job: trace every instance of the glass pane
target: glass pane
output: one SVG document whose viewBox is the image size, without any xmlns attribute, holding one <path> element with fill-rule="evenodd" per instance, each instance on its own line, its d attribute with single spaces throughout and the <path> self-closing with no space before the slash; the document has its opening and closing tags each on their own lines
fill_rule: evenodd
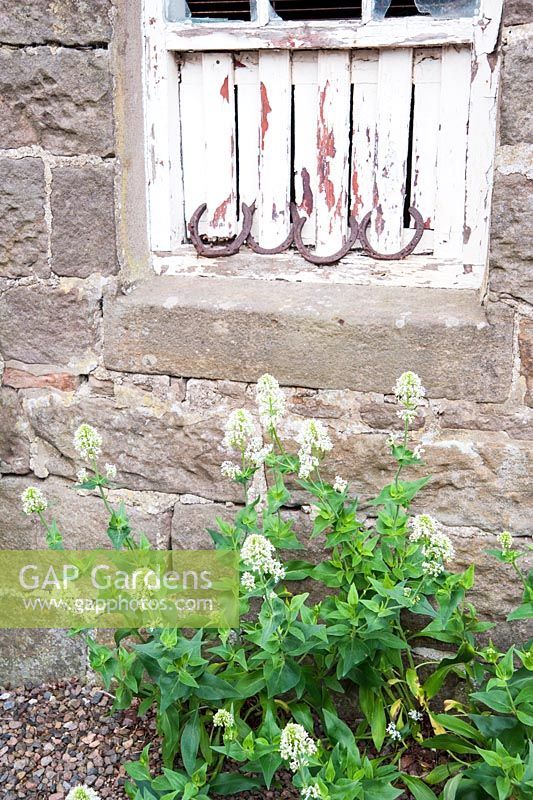
<svg viewBox="0 0 533 800">
<path fill-rule="evenodd" d="M 271 4 L 274 10 L 279 17 L 284 20 L 314 20 L 359 19 L 361 16 L 361 0 L 338 0 L 334 5 L 325 0 L 271 0 Z"/>
<path fill-rule="evenodd" d="M 171 22 L 177 22 L 191 19 L 198 22 L 206 21 L 231 21 L 250 20 L 250 0 L 186 0 L 167 0 L 167 19 Z"/>
</svg>

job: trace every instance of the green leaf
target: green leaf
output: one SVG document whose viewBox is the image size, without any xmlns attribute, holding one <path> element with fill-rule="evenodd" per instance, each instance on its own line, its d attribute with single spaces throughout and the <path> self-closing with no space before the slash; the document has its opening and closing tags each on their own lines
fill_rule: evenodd
<svg viewBox="0 0 533 800">
<path fill-rule="evenodd" d="M 448 730 L 460 736 L 482 742 L 483 738 L 478 731 L 471 725 L 462 719 L 458 717 L 446 714 L 435 714 L 434 719 L 447 730 Z"/>
<path fill-rule="evenodd" d="M 220 795 L 229 795 L 261 787 L 262 783 L 257 779 L 248 777 L 237 773 L 226 772 L 218 774 L 210 783 L 210 788 Z"/>
<path fill-rule="evenodd" d="M 437 800 L 437 796 L 434 793 L 420 778 L 403 773 L 399 776 L 403 782 L 414 796 L 415 800 Z"/>
<path fill-rule="evenodd" d="M 324 708 L 323 711 L 324 721 L 329 738 L 334 742 L 340 744 L 350 750 L 350 748 L 356 748 L 355 738 L 352 731 L 345 722 L 340 719 L 337 715 Z"/>
<path fill-rule="evenodd" d="M 459 773 L 448 781 L 445 786 L 443 792 L 442 796 L 442 800 L 455 800 L 457 790 L 460 784 L 463 779 L 463 774 Z"/>
<path fill-rule="evenodd" d="M 201 729 L 201 722 L 198 717 L 198 711 L 195 711 L 185 726 L 181 738 L 181 753 L 184 767 L 189 775 L 192 775 L 195 770 L 196 760 L 200 741 Z"/>
</svg>

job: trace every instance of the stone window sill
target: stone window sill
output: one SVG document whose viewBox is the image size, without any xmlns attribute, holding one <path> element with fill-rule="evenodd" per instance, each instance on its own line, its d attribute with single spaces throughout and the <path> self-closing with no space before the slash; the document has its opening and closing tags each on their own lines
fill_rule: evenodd
<svg viewBox="0 0 533 800">
<path fill-rule="evenodd" d="M 490 316 L 480 303 L 478 291 L 428 288 L 401 290 L 392 287 L 294 283 L 231 277 L 180 276 L 160 276 L 137 286 L 129 294 L 106 298 L 104 313 L 104 359 L 106 368 L 119 371 L 250 382 L 269 371 L 284 385 L 389 393 L 399 371 L 410 368 L 420 373 L 431 396 L 499 403 L 507 398 L 510 387 L 513 343 L 511 313 L 505 306 L 490 305 Z"/>
</svg>

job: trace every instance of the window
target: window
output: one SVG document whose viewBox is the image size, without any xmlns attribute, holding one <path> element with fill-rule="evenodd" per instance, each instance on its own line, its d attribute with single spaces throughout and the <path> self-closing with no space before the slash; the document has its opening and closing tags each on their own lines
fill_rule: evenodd
<svg viewBox="0 0 533 800">
<path fill-rule="evenodd" d="M 321 0 L 253 0 L 169 0 L 165 10 L 162 0 L 145 0 L 145 82 L 149 220 L 154 266 L 157 272 L 177 272 L 198 264 L 187 226 L 198 205 L 206 204 L 199 231 L 210 242 L 229 241 L 242 227 L 242 204 L 256 204 L 251 235 L 264 248 L 276 247 L 289 235 L 292 202 L 306 219 L 302 232 L 303 243 L 316 255 L 336 252 L 348 235 L 351 215 L 360 222 L 370 212 L 368 235 L 372 247 L 384 255 L 398 251 L 412 239 L 414 222 L 408 210 L 413 205 L 422 215 L 425 231 L 414 253 L 405 261 L 373 262 L 354 244 L 335 276 L 372 274 L 413 275 L 419 283 L 480 288 L 484 279 L 487 256 L 499 62 L 494 55 L 501 13 L 501 0 L 483 0 L 477 13 L 474 0 L 378 0 L 335 4 L 335 19 Z M 288 269 L 313 271 L 298 253 L 276 257 Z M 246 250 L 246 262 L 267 273 L 272 262 Z"/>
</svg>

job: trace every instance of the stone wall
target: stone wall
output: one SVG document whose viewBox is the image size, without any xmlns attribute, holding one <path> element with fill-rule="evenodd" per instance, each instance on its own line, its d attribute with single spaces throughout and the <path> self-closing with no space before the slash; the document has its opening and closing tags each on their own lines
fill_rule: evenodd
<svg viewBox="0 0 533 800">
<path fill-rule="evenodd" d="M 371 494 L 391 476 L 385 440 L 396 421 L 390 390 L 395 375 L 405 367 L 419 370 L 431 395 L 417 433 L 434 479 L 417 506 L 438 516 L 456 542 L 459 566 L 477 562 L 476 603 L 487 617 L 500 620 L 518 595 L 511 573 L 483 554 L 503 527 L 524 538 L 531 536 L 533 504 L 533 294 L 531 201 L 533 130 L 530 112 L 533 28 L 531 4 L 518 0 L 507 4 L 502 35 L 504 60 L 488 293 L 482 306 L 476 296 L 455 291 L 333 287 L 317 299 L 317 290 L 299 285 L 283 286 L 236 279 L 214 286 L 204 282 L 200 297 L 191 279 L 169 279 L 166 284 L 138 282 L 134 291 L 123 294 L 142 273 L 143 256 L 134 241 L 142 235 L 142 164 L 129 156 L 136 139 L 139 75 L 131 70 L 138 41 L 124 30 L 128 2 L 45 0 L 14 4 L 0 0 L 0 348 L 2 371 L 0 394 L 0 547 L 35 548 L 43 543 L 37 526 L 20 512 L 19 493 L 32 482 L 42 485 L 73 548 L 104 546 L 102 509 L 96 497 L 77 497 L 72 488 L 77 468 L 71 433 L 82 420 L 95 424 L 104 436 L 106 460 L 117 464 L 122 488 L 115 493 L 127 506 L 135 524 L 159 547 L 205 546 L 205 527 L 217 515 L 230 516 L 241 499 L 220 475 L 222 427 L 230 409 L 253 403 L 251 382 L 267 369 L 289 385 L 289 413 L 283 433 L 291 439 L 302 416 L 314 415 L 326 421 L 336 445 L 327 470 L 347 477 L 356 492 Z M 34 680 L 86 669 L 83 648 L 60 633 L 0 633 L 0 680 Z M 304 497 L 296 495 L 291 513 L 304 533 L 308 526 Z M 503 640 L 513 634 L 503 625 L 496 634 Z"/>
</svg>

